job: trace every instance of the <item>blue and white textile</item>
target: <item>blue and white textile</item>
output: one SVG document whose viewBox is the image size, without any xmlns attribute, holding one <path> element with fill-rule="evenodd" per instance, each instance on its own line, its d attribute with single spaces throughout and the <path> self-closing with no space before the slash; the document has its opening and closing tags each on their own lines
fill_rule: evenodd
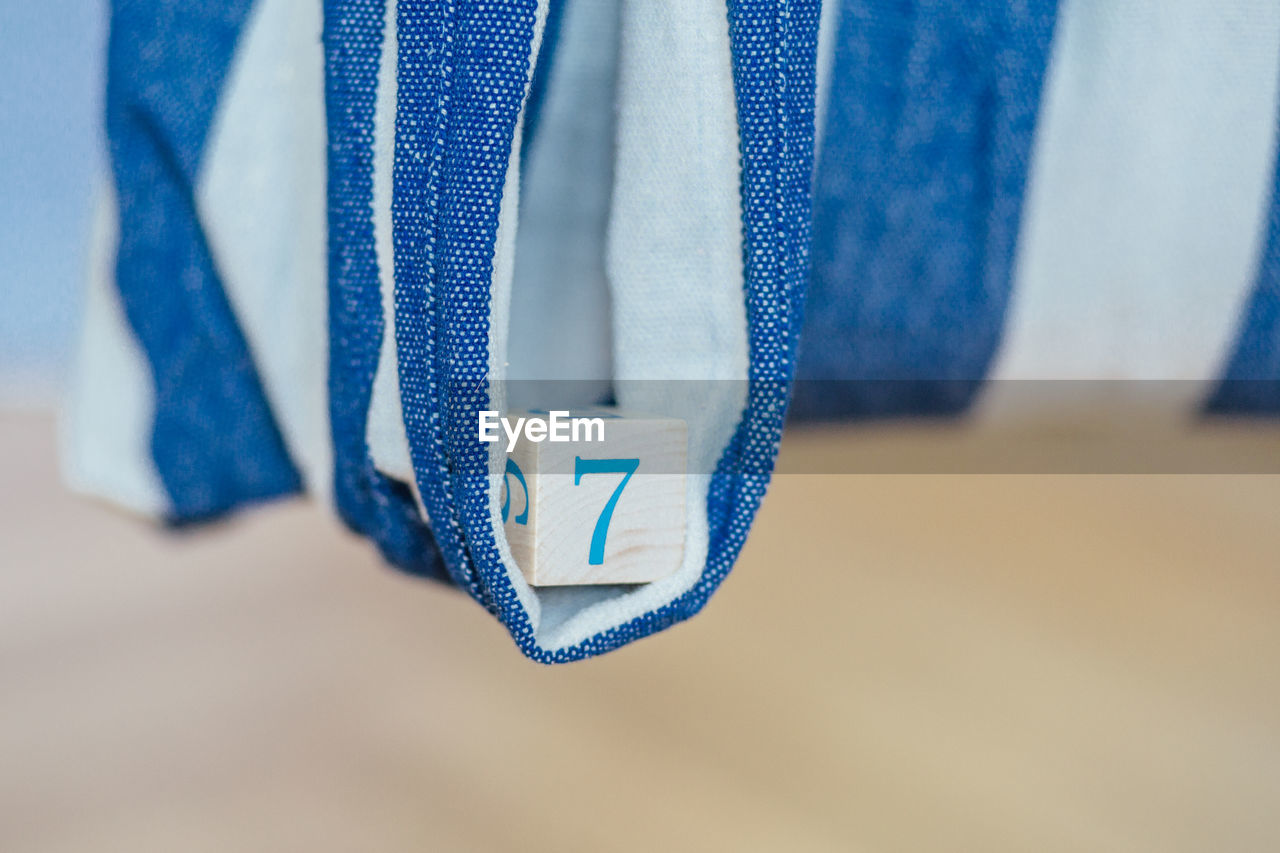
<svg viewBox="0 0 1280 853">
<path fill-rule="evenodd" d="M 796 374 L 795 416 L 825 418 L 972 414 L 995 421 L 1127 405 L 1099 379 L 1156 383 L 1161 413 L 1280 413 L 1280 96 L 1280 6 L 1270 0 L 829 0 L 730 0 L 725 5 L 684 0 L 206 0 L 113 0 L 107 106 L 112 178 L 100 211 L 80 365 L 64 430 L 67 477 L 79 489 L 177 524 L 215 517 L 249 503 L 304 491 L 326 502 L 402 570 L 455 583 L 500 619 L 528 657 L 563 662 L 607 651 L 697 613 L 731 568 L 766 489 Z M 671 578 L 635 587 L 531 589 L 515 566 L 501 527 L 502 448 L 476 441 L 478 411 L 534 405 L 511 380 L 572 380 L 583 404 L 613 394 L 624 407 L 681 418 L 690 426 L 685 562 Z M 1064 397 L 1019 392 L 1029 381 L 1085 379 Z"/>
<path fill-rule="evenodd" d="M 953 414 L 969 410 L 984 418 L 1020 417 L 1025 406 L 1123 406 L 1128 397 L 1156 398 L 1170 416 L 1204 411 L 1275 415 L 1280 411 L 1280 212 L 1276 165 L 1280 71 L 1280 5 L 1264 0 L 1032 0 L 999 2 L 845 0 L 827 9 L 832 25 L 823 31 L 825 92 L 814 197 L 813 267 L 795 405 L 798 416 L 831 418 Z M 1090 380 L 1034 389 L 1038 380 Z M 1095 380 L 1126 380 L 1121 393 Z"/>
<path fill-rule="evenodd" d="M 342 518 L 404 570 L 450 580 L 499 617 L 528 656 L 553 663 L 601 653 L 680 621 L 699 610 L 732 566 L 768 484 L 794 369 L 808 246 L 817 2 L 759 0 L 690 6 L 681 0 L 625 0 L 616 4 L 400 2 L 392 0 L 217 0 L 194 12 L 171 0 L 117 0 L 113 11 L 108 113 L 115 201 L 105 201 L 76 391 L 66 425 L 68 478 L 80 488 L 177 523 L 211 517 L 249 503 L 305 489 L 333 502 Z M 500 519 L 501 451 L 475 437 L 478 411 L 505 407 L 506 377 L 545 378 L 567 357 L 549 349 L 571 334 L 541 324 L 537 306 L 563 304 L 563 286 L 591 293 L 597 307 L 576 319 L 583 377 L 616 385 L 620 404 L 689 422 L 689 514 L 683 566 L 673 577 L 637 587 L 536 590 L 526 584 L 507 548 Z M 593 165 L 582 195 L 563 204 L 563 169 L 580 162 L 580 150 Z M 521 207 L 533 222 L 564 226 L 521 234 Z M 601 88 L 583 68 L 602 68 L 611 84 Z M 511 366 L 511 342 L 533 355 Z"/>
</svg>

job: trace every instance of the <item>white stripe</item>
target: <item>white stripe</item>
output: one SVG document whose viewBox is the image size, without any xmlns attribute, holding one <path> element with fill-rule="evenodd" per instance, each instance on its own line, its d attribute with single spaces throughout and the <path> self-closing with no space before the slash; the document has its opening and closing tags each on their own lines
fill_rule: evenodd
<svg viewBox="0 0 1280 853">
<path fill-rule="evenodd" d="M 331 487 L 332 454 L 327 403 L 327 365 L 326 148 L 321 4 L 316 0 L 260 0 L 246 23 L 207 145 L 197 191 L 198 209 L 224 288 L 248 343 L 273 414 L 310 491 L 326 499 Z"/>
<path fill-rule="evenodd" d="M 1209 379 L 1218 375 L 1254 282 L 1275 156 L 1277 82 L 1280 77 L 1280 5 L 1271 0 L 1065 0 L 1061 7 L 1035 147 L 1005 338 L 991 375 L 997 379 Z M 984 401 L 985 413 L 1000 412 L 1026 396 L 995 383 Z M 1182 412 L 1198 403 L 1196 386 L 1183 384 L 1160 404 Z"/>
<path fill-rule="evenodd" d="M 385 32 L 377 82 L 378 87 L 374 119 L 373 199 L 375 244 L 384 326 L 366 425 L 366 439 L 371 459 L 378 470 L 404 483 L 416 483 L 402 410 L 399 387 L 394 296 L 394 248 L 391 204 L 394 179 L 394 148 L 397 89 L 398 38 L 396 29 L 397 1 L 389 0 L 386 4 Z"/>
<path fill-rule="evenodd" d="M 60 416 L 59 433 L 63 479 L 76 492 L 104 499 L 144 516 L 161 517 L 171 506 L 150 452 L 150 443 L 154 412 L 154 390 L 147 360 L 127 321 L 114 277 L 118 228 L 117 205 L 109 180 L 96 203 L 89 256 L 90 262 L 81 335 L 67 403 Z"/>
<path fill-rule="evenodd" d="M 566 4 L 543 101 L 538 132 L 525 152 L 521 189 L 520 231 L 517 240 L 506 370 L 513 379 L 579 380 L 571 387 L 574 396 L 555 401 L 556 405 L 583 406 L 597 403 L 609 392 L 612 363 L 609 293 L 603 257 L 614 160 L 614 113 L 620 10 L 617 0 Z M 540 386 L 516 383 L 511 386 L 511 407 L 517 409 L 552 403 L 547 400 L 522 399 L 522 393 Z"/>
</svg>

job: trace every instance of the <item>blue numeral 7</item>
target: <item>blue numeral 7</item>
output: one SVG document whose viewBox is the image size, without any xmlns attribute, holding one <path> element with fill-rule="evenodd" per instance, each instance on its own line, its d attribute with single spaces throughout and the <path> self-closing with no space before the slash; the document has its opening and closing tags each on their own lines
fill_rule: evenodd
<svg viewBox="0 0 1280 853">
<path fill-rule="evenodd" d="M 575 457 L 574 486 L 579 485 L 583 475 L 589 474 L 618 473 L 624 476 L 605 505 L 595 525 L 589 549 L 589 565 L 601 565 L 604 561 L 605 541 L 612 516 L 620 495 L 639 465 L 639 459 L 586 459 Z"/>
</svg>

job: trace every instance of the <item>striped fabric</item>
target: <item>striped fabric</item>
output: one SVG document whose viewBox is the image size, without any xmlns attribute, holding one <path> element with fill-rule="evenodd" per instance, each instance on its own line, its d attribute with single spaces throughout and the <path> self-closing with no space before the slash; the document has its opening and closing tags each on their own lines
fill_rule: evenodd
<svg viewBox="0 0 1280 853">
<path fill-rule="evenodd" d="M 115 197 L 104 203 L 81 362 L 65 434 L 68 479 L 80 489 L 179 525 L 301 489 L 333 503 L 340 517 L 404 571 L 453 582 L 501 620 L 526 656 L 548 663 L 597 655 L 688 618 L 703 606 L 735 562 L 768 483 L 794 369 L 807 259 L 818 7 L 816 2 L 745 0 L 690 10 L 682 0 L 629 0 L 597 7 L 526 0 L 504 4 L 329 0 L 226 0 L 186 13 L 167 0 L 117 0 L 113 11 L 109 124 Z M 548 253 L 515 267 L 544 243 L 518 226 L 524 202 L 528 211 L 553 210 L 567 228 L 553 243 L 590 246 L 575 268 L 601 270 L 612 314 L 580 316 L 582 339 L 607 342 L 619 403 L 689 423 L 687 539 L 677 574 L 640 586 L 534 589 L 526 583 L 500 533 L 501 449 L 476 441 L 478 412 L 505 406 L 513 329 L 536 348 L 535 312 L 512 312 L 514 288 L 566 276 Z M 618 89 L 589 86 L 595 120 L 586 142 L 571 108 L 585 64 L 607 69 Z M 589 147 L 603 182 L 566 208 L 557 171 L 573 167 Z M 713 382 L 711 393 L 691 393 L 689 379 Z"/>
<path fill-rule="evenodd" d="M 820 10 L 813 0 L 730 0 L 725 7 L 674 0 L 514 0 L 504 4 L 352 0 L 216 0 L 193 11 L 170 0 L 114 0 L 106 113 L 113 179 L 100 213 L 82 350 L 64 432 L 67 478 L 79 489 L 175 524 L 204 520 L 256 501 L 307 491 L 403 570 L 456 585 L 496 616 L 529 658 L 556 663 L 602 653 L 694 615 L 730 571 L 767 486 L 790 395 L 794 417 L 839 418 L 1017 412 L 1026 383 L 1042 380 L 1172 381 L 1161 404 L 1174 413 L 1274 414 L 1280 410 L 1280 212 L 1276 150 L 1280 77 L 1280 6 L 1261 0 L 834 0 Z M 690 423 L 689 512 L 684 564 L 672 578 L 636 587 L 536 589 L 525 583 L 500 532 L 501 450 L 475 441 L 477 412 L 518 402 L 507 380 L 570 379 L 592 400 L 611 389 L 620 403 Z"/>
<path fill-rule="evenodd" d="M 813 265 L 795 414 L 828 418 L 950 414 L 1054 403 L 1044 380 L 1165 382 L 1159 394 L 1172 414 L 1204 411 L 1272 415 L 1280 411 L 1280 302 L 1280 234 L 1276 185 L 1277 86 L 1280 81 L 1280 5 L 1256 0 L 1036 0 L 985 2 L 845 0 L 823 33 L 827 80 L 820 160 L 815 183 Z M 1112 407 L 1127 394 L 1093 388 Z M 1090 388 L 1066 390 L 1085 406 Z"/>
</svg>

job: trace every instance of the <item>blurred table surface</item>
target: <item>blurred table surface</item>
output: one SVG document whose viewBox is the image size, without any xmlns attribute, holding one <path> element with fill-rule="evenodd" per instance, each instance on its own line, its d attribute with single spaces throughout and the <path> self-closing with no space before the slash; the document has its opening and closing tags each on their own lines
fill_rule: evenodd
<svg viewBox="0 0 1280 853">
<path fill-rule="evenodd" d="M 1277 851 L 1280 840 L 1280 476 L 783 475 L 777 478 L 738 566 L 702 614 L 688 623 L 599 659 L 552 669 L 525 662 L 500 626 L 461 593 L 396 575 L 322 508 L 298 499 L 263 508 L 203 531 L 173 535 L 64 492 L 57 479 L 51 418 L 9 413 L 0 422 L 0 851 L 583 851 L 659 849 L 905 851 Z M 808 430 L 790 434 L 782 451 L 791 458 L 903 441 L 881 430 Z"/>
</svg>

